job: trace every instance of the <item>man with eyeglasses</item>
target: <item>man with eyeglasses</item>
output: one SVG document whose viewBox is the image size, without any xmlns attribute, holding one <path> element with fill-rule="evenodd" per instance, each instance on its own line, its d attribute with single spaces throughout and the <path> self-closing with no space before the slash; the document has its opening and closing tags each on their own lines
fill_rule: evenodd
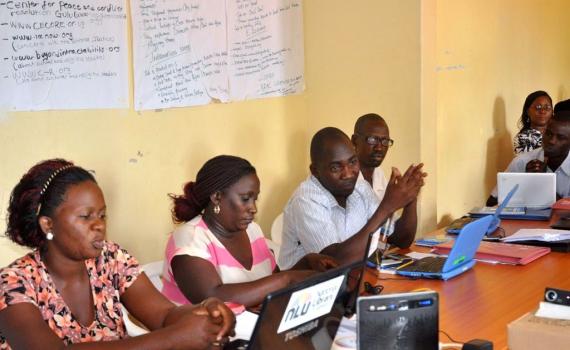
<svg viewBox="0 0 570 350">
<path fill-rule="evenodd" d="M 381 202 L 384 198 L 388 181 L 383 170 L 380 166 L 385 158 L 390 147 L 394 144 L 394 140 L 390 139 L 389 128 L 386 122 L 380 115 L 373 113 L 369 113 L 364 115 L 357 119 L 351 140 L 355 148 L 360 165 L 360 171 L 359 180 L 371 186 L 374 192 Z M 404 207 L 400 217 L 390 229 L 399 233 L 416 232 L 417 226 L 417 195 L 413 200 Z M 416 166 L 412 164 L 410 167 L 414 172 L 425 175 L 422 171 L 423 164 L 421 163 Z"/>
<path fill-rule="evenodd" d="M 281 269 L 288 269 L 308 253 L 319 253 L 333 256 L 341 265 L 361 260 L 370 234 L 374 233 L 378 236 L 381 226 L 385 224 L 395 211 L 408 205 L 415 200 L 424 183 L 423 179 L 425 174 L 421 172 L 421 167 L 411 167 L 402 175 L 395 168 L 388 182 L 384 199 L 380 202 L 370 186 L 362 181 L 357 181 L 360 171 L 359 162 L 350 139 L 345 133 L 333 126 L 319 130 L 313 137 L 310 148 L 311 163 L 310 168 L 311 174 L 295 191 L 284 209 L 282 240 L 279 256 L 279 265 Z M 404 248 L 411 244 L 415 236 L 415 230 L 397 231 L 388 237 L 388 243 Z"/>
<path fill-rule="evenodd" d="M 555 113 L 548 123 L 544 134 L 542 147 L 536 149 L 529 152 L 522 153 L 512 160 L 505 172 L 554 172 L 556 175 L 556 192 L 558 198 L 566 197 L 570 197 L 570 111 L 566 111 L 562 110 Z M 487 201 L 486 206 L 493 206 L 497 204 L 497 188 L 495 187 Z"/>
</svg>

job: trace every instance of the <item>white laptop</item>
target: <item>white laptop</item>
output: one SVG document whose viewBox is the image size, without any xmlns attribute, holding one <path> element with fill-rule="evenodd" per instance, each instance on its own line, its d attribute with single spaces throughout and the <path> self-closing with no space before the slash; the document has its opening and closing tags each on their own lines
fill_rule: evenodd
<svg viewBox="0 0 570 350">
<path fill-rule="evenodd" d="M 501 203 L 516 184 L 520 186 L 509 202 L 508 207 L 519 207 L 539 209 L 551 207 L 556 201 L 556 175 L 553 173 L 498 173 L 497 177 L 498 197 L 498 202 Z"/>
</svg>

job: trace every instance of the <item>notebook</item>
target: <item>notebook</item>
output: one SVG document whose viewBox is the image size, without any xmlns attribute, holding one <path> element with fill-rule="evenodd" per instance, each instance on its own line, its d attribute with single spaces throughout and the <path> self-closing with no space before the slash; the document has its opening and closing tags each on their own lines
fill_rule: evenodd
<svg viewBox="0 0 570 350">
<path fill-rule="evenodd" d="M 438 310 L 438 293 L 430 291 L 431 292 L 420 292 L 382 295 L 380 296 L 360 297 L 358 303 L 357 340 L 358 350 L 406 349 L 425 350 L 435 350 L 439 349 L 438 334 L 439 327 Z"/>
<path fill-rule="evenodd" d="M 478 248 L 474 259 L 517 265 L 525 265 L 547 254 L 551 251 L 550 248 L 544 247 L 538 247 L 526 245 L 492 242 L 482 242 Z M 434 247 L 433 253 L 447 255 L 452 248 L 452 244 L 446 243 Z"/>
<path fill-rule="evenodd" d="M 396 270 L 396 274 L 410 277 L 421 278 L 431 278 L 447 280 L 456 276 L 470 269 L 475 263 L 475 253 L 493 220 L 495 216 L 484 216 L 464 226 L 458 236 L 447 258 L 443 257 L 426 257 L 415 261 L 409 265 L 403 265 Z"/>
<path fill-rule="evenodd" d="M 550 208 L 556 201 L 556 175 L 553 173 L 498 173 L 497 178 L 498 200 L 500 202 L 506 198 L 510 189 L 515 185 L 519 185 L 519 189 L 516 194 L 510 201 L 509 207 L 517 207 L 539 209 Z"/>
<path fill-rule="evenodd" d="M 502 239 L 503 242 L 536 246 L 549 247 L 551 251 L 562 252 L 570 252 L 570 231 L 568 231 L 569 227 L 560 226 L 560 222 L 566 225 L 570 224 L 570 218 L 566 218 L 562 217 L 558 222 L 551 225 L 552 228 L 556 228 L 555 230 L 543 229 L 521 229 L 513 234 Z"/>
<path fill-rule="evenodd" d="M 510 191 L 504 201 L 500 202 L 501 204 L 496 208 L 491 208 L 494 210 L 490 211 L 484 210 L 488 207 L 478 208 L 473 208 L 470 212 L 471 217 L 464 217 L 454 221 L 446 231 L 449 233 L 459 233 L 466 224 L 475 220 L 475 218 L 491 215 L 493 219 L 486 232 L 487 235 L 491 234 L 499 227 L 500 223 L 500 219 L 501 215 L 506 208 L 514 194 L 515 194 L 518 188 L 518 185 L 515 185 Z"/>
<path fill-rule="evenodd" d="M 227 344 L 224 349 L 250 349 L 260 350 L 264 349 L 279 350 L 304 349 L 311 350 L 329 350 L 331 347 L 342 318 L 345 314 L 347 302 L 354 292 L 355 285 L 350 282 L 349 274 L 356 270 L 364 268 L 364 262 L 360 261 L 350 265 L 330 270 L 316 275 L 302 282 L 269 294 L 265 298 L 251 337 L 249 341 L 238 339 Z"/>
</svg>

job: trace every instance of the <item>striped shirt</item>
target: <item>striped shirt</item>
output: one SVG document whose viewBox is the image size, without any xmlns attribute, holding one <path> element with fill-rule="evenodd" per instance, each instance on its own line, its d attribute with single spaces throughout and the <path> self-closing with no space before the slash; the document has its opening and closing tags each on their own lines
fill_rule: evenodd
<svg viewBox="0 0 570 350">
<path fill-rule="evenodd" d="M 250 282 L 271 275 L 276 265 L 274 257 L 267 245 L 261 229 L 257 224 L 252 222 L 246 230 L 250 241 L 253 260 L 252 268 L 248 270 L 239 263 L 223 245 L 207 226 L 205 222 L 200 215 L 178 227 L 170 236 L 167 243 L 165 254 L 165 261 L 163 275 L 164 282 L 162 293 L 171 300 L 179 304 L 186 304 L 190 303 L 185 297 L 176 284 L 171 267 L 171 262 L 174 257 L 180 255 L 185 255 L 202 258 L 208 261 L 213 265 L 224 284 Z"/>
<path fill-rule="evenodd" d="M 281 269 L 287 269 L 291 267 L 308 253 L 317 253 L 330 245 L 344 241 L 362 229 L 379 206 L 379 201 L 369 184 L 363 179 L 357 181 L 354 191 L 347 197 L 346 208 L 341 207 L 333 196 L 314 176 L 310 175 L 308 179 L 301 183 L 288 202 L 284 210 L 283 223 L 283 234 L 279 257 L 279 265 Z"/>
</svg>

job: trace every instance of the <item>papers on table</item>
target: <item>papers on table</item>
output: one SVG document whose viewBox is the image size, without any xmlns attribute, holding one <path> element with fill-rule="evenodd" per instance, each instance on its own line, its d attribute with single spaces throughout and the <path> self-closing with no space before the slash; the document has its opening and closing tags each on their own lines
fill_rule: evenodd
<svg viewBox="0 0 570 350">
<path fill-rule="evenodd" d="M 535 316 L 556 319 L 570 320 L 570 307 L 547 302 L 540 302 L 539 308 L 535 315 Z"/>
<path fill-rule="evenodd" d="M 236 316 L 235 337 L 232 337 L 232 339 L 241 339 L 250 340 L 256 324 L 259 315 L 256 314 L 249 311 L 244 311 L 244 312 Z"/>
<path fill-rule="evenodd" d="M 570 240 L 570 231 L 565 230 L 547 229 L 520 229 L 512 235 L 502 239 L 503 242 L 535 241 L 552 242 L 564 241 L 565 240 Z"/>
</svg>

